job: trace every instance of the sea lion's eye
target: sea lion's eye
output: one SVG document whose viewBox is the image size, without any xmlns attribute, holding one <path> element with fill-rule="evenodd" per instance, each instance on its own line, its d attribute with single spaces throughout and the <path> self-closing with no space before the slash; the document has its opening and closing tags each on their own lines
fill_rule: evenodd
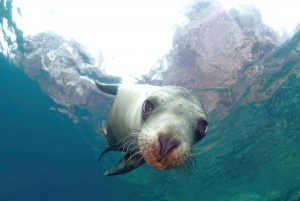
<svg viewBox="0 0 300 201">
<path fill-rule="evenodd" d="M 154 108 L 153 102 L 152 104 L 150 101 L 146 100 L 143 104 L 143 105 L 142 109 L 144 113 L 146 113 L 151 112 Z"/>
<path fill-rule="evenodd" d="M 206 120 L 200 120 L 198 124 L 198 129 L 206 134 L 206 133 L 208 129 L 208 124 Z"/>
</svg>

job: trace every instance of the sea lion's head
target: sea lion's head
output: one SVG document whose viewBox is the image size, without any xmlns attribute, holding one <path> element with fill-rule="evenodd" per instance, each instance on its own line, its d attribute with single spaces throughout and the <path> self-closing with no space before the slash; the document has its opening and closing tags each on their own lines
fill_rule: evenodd
<svg viewBox="0 0 300 201">
<path fill-rule="evenodd" d="M 141 111 L 143 126 L 138 139 L 139 150 L 145 161 L 154 168 L 162 170 L 189 166 L 189 159 L 191 156 L 190 148 L 203 138 L 206 134 L 208 127 L 206 115 L 202 106 L 198 99 L 188 90 L 184 88 L 167 86 L 169 87 L 163 87 L 149 95 L 142 105 Z"/>
</svg>

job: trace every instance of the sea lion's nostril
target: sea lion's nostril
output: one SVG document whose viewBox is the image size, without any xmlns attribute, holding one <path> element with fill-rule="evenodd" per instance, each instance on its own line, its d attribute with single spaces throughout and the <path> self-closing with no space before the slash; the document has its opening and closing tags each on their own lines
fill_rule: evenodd
<svg viewBox="0 0 300 201">
<path fill-rule="evenodd" d="M 162 134 L 164 135 L 159 135 L 159 140 L 161 144 L 161 148 L 160 159 L 159 159 L 160 161 L 164 159 L 164 158 L 168 153 L 169 151 L 178 146 L 179 146 L 180 142 L 175 136 L 167 134 Z"/>
</svg>

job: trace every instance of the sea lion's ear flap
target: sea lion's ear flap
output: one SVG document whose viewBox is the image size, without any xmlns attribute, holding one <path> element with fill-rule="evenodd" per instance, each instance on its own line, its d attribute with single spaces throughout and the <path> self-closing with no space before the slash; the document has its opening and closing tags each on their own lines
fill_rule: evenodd
<svg viewBox="0 0 300 201">
<path fill-rule="evenodd" d="M 116 95 L 118 90 L 119 84 L 108 84 L 102 83 L 96 80 L 94 80 L 94 81 L 96 85 L 102 92 L 112 95 Z"/>
<path fill-rule="evenodd" d="M 144 159 L 137 156 L 133 156 L 132 153 L 128 152 L 114 167 L 104 173 L 105 176 L 111 176 L 128 173 L 129 172 L 144 164 L 145 162 L 145 160 Z"/>
</svg>

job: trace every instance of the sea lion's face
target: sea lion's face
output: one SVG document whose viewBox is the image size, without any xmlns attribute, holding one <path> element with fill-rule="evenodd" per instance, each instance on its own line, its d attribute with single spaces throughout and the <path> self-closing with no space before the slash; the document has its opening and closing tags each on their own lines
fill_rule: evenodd
<svg viewBox="0 0 300 201">
<path fill-rule="evenodd" d="M 207 131 L 208 125 L 205 113 L 198 99 L 186 89 L 179 87 L 162 87 L 161 89 L 154 92 L 145 100 L 141 109 L 143 120 L 143 126 L 142 131 L 138 139 L 141 154 L 147 163 L 155 169 L 166 169 L 177 168 L 185 164 L 188 159 L 191 155 L 190 148 L 205 136 Z"/>
</svg>

